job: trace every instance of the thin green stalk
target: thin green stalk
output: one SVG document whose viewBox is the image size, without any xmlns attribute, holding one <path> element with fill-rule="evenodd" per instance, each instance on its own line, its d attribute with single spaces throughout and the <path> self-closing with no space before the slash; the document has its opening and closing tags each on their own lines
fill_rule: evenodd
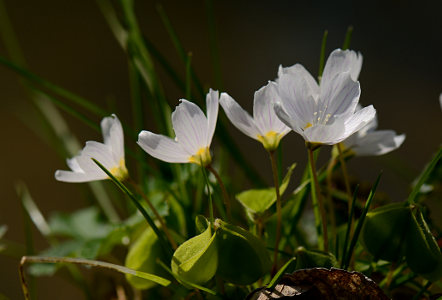
<svg viewBox="0 0 442 300">
<path fill-rule="evenodd" d="M 349 48 L 352 36 L 353 31 L 353 27 L 351 24 L 347 29 L 344 41 L 342 48 L 342 50 L 345 50 Z"/>
<path fill-rule="evenodd" d="M 325 62 L 325 56 L 326 46 L 328 34 L 328 30 L 325 30 L 323 34 L 322 43 L 321 42 L 320 59 L 319 64 L 318 79 L 319 83 L 321 80 Z"/>
<path fill-rule="evenodd" d="M 353 234 L 352 229 L 352 222 L 354 214 L 355 206 L 356 201 L 352 201 L 349 218 L 348 220 L 346 233 L 344 243 L 342 254 L 341 263 L 341 268 L 342 268 L 347 255 L 348 244 L 350 236 Z M 353 198 L 355 199 L 357 196 L 359 185 L 357 185 L 354 192 Z"/>
<path fill-rule="evenodd" d="M 227 214 L 228 219 L 231 220 L 232 215 L 231 214 L 231 208 L 229 196 L 223 182 L 221 178 L 215 169 L 210 165 L 206 166 L 206 167 L 216 178 L 221 189 L 223 195 L 223 199 Z"/>
<path fill-rule="evenodd" d="M 213 202 L 212 198 L 212 194 L 210 188 L 210 184 L 204 167 L 201 166 L 202 171 L 205 181 L 207 188 L 209 199 L 209 217 L 210 223 L 213 227 L 214 221 Z"/>
<path fill-rule="evenodd" d="M 279 183 L 277 169 L 277 165 L 274 151 L 271 151 L 270 153 L 269 151 L 271 163 L 276 196 L 276 207 L 277 219 L 276 236 L 275 241 L 274 256 L 272 272 L 273 274 L 277 272 L 276 271 L 278 267 L 278 257 L 279 245 L 281 237 L 281 225 L 282 221 L 281 204 L 281 199 L 279 187 Z"/>
<path fill-rule="evenodd" d="M 192 53 L 190 51 L 187 56 L 186 65 L 186 77 L 185 94 L 185 98 L 187 99 L 191 99 L 191 85 L 192 81 L 191 70 Z"/>
<path fill-rule="evenodd" d="M 421 296 L 427 291 L 430 286 L 431 286 L 432 282 L 428 281 L 419 291 L 412 299 L 412 300 L 416 300 L 421 299 Z"/>
<path fill-rule="evenodd" d="M 363 211 L 357 223 L 357 225 L 353 236 L 352 237 L 350 245 L 347 251 L 346 252 L 346 256 L 344 260 L 344 264 L 342 265 L 344 269 L 348 268 L 353 252 L 357 242 L 365 220 L 366 214 L 367 214 L 374 196 L 382 174 L 382 171 L 378 176 L 373 187 L 370 192 L 368 197 Z"/>
<path fill-rule="evenodd" d="M 338 150 L 339 155 L 339 159 L 344 180 L 346 191 L 348 199 L 348 214 L 350 215 L 351 208 L 354 204 L 350 202 L 354 199 L 352 196 L 351 190 L 348 173 L 345 160 L 343 154 L 342 146 L 340 142 L 336 145 Z"/>
<path fill-rule="evenodd" d="M 273 289 L 276 285 L 279 280 L 282 276 L 291 265 L 296 262 L 296 257 L 291 257 L 275 275 L 266 287 L 268 289 Z"/>
<path fill-rule="evenodd" d="M 158 212 L 150 200 L 140 187 L 131 179 L 128 180 L 138 193 L 145 201 L 157 219 L 160 223 L 161 227 L 163 230 L 169 242 L 174 250 L 178 247 L 176 243 L 170 234 L 170 233 L 166 224 L 163 218 Z"/>
<path fill-rule="evenodd" d="M 328 240 L 327 223 L 325 211 L 323 202 L 322 198 L 320 194 L 320 189 L 316 171 L 314 155 L 313 154 L 313 150 L 311 146 L 308 146 L 308 153 L 310 168 L 310 177 L 313 182 L 311 185 L 311 192 L 313 207 L 315 214 L 316 226 L 318 233 L 318 237 L 319 247 L 326 252 L 328 252 Z M 322 238 L 323 246 L 320 242 Z M 321 222 L 322 224 L 322 233 L 321 230 Z"/>
<path fill-rule="evenodd" d="M 129 274 L 141 278 L 152 281 L 163 286 L 168 286 L 171 282 L 164 278 L 151 274 L 127 268 L 123 266 L 113 264 L 106 262 L 78 258 L 60 257 L 50 257 L 28 256 L 23 256 L 20 263 L 19 268 L 19 272 L 22 288 L 26 300 L 31 300 L 28 287 L 25 276 L 24 267 L 26 263 L 65 263 L 83 265 L 92 267 L 96 267 L 113 270 L 125 274 Z"/>
<path fill-rule="evenodd" d="M 336 221 L 335 210 L 333 201 L 332 192 L 332 182 L 333 170 L 336 164 L 336 159 L 332 157 L 327 165 L 326 174 L 327 195 L 326 200 L 328 208 L 327 210 L 328 212 L 330 223 L 331 229 L 331 233 L 332 237 L 335 237 L 335 249 L 339 248 L 338 242 L 336 239 L 338 238 L 337 231 L 336 226 L 337 228 Z M 335 255 L 337 256 L 336 252 L 335 250 Z"/>
<path fill-rule="evenodd" d="M 110 178 L 114 182 L 132 201 L 137 208 L 141 213 L 153 230 L 161 244 L 163 248 L 170 256 L 173 254 L 173 250 L 164 238 L 152 219 L 144 208 L 140 203 L 133 193 L 119 180 L 108 170 L 98 161 L 93 158 L 92 159 Z"/>
</svg>

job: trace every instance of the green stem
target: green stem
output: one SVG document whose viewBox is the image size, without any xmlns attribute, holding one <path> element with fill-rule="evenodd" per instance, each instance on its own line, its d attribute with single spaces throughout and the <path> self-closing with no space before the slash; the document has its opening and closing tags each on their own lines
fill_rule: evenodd
<svg viewBox="0 0 442 300">
<path fill-rule="evenodd" d="M 99 162 L 93 158 L 92 159 L 110 178 L 125 194 L 129 197 L 137 208 L 141 213 L 153 230 L 157 237 L 164 250 L 172 257 L 173 250 L 164 238 L 152 219 L 144 208 L 140 203 L 133 193 L 119 180 Z"/>
<path fill-rule="evenodd" d="M 203 166 L 202 169 L 203 174 L 206 184 L 208 190 L 209 202 L 209 206 L 210 222 L 213 226 L 214 222 L 214 217 L 213 206 L 213 202 L 210 188 L 210 184 L 205 170 Z"/>
<path fill-rule="evenodd" d="M 169 280 L 159 277 L 155 275 L 142 272 L 127 268 L 123 266 L 113 264 L 106 262 L 84 259 L 79 258 L 59 257 L 50 257 L 28 256 L 23 256 L 20 263 L 19 268 L 19 274 L 21 282 L 23 292 L 26 300 L 30 300 L 30 296 L 29 291 L 24 272 L 24 267 L 26 263 L 66 263 L 83 265 L 108 269 L 119 272 L 124 274 L 128 274 L 145 279 L 153 281 L 159 284 L 164 286 L 168 286 L 171 282 Z"/>
<path fill-rule="evenodd" d="M 130 179 L 128 180 L 138 193 L 145 201 L 160 223 L 162 229 L 163 229 L 166 236 L 171 245 L 174 250 L 178 247 L 176 243 L 172 237 L 164 220 L 158 212 L 150 200 L 140 187 L 131 179 Z"/>
<path fill-rule="evenodd" d="M 279 245 L 281 237 L 281 224 L 282 220 L 281 205 L 281 201 L 278 176 L 277 165 L 274 151 L 270 151 L 272 152 L 269 152 L 272 167 L 273 179 L 275 187 L 276 199 L 276 204 L 277 222 L 276 233 L 274 253 L 274 261 L 272 271 L 273 275 L 276 271 L 278 267 L 278 260 L 277 262 L 278 257 Z"/>
<path fill-rule="evenodd" d="M 320 192 L 319 184 L 317 176 L 312 146 L 308 146 L 308 153 L 310 168 L 310 175 L 313 182 L 311 191 L 313 206 L 315 212 L 316 222 L 318 233 L 318 243 L 322 236 L 323 241 L 323 245 L 322 250 L 328 253 L 328 240 L 327 223 L 325 211 L 323 201 Z M 322 235 L 321 232 L 320 227 L 319 223 L 322 223 Z M 319 246 L 321 247 L 321 243 Z"/>
<path fill-rule="evenodd" d="M 231 209 L 229 197 L 226 189 L 220 176 L 214 168 L 210 165 L 206 166 L 206 167 L 216 178 L 221 189 L 223 196 L 224 206 L 225 204 L 228 219 L 231 220 Z"/>
</svg>

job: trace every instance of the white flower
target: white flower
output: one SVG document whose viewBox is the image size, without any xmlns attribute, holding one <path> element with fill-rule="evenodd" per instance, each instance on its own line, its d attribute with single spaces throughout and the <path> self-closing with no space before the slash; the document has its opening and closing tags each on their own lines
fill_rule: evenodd
<svg viewBox="0 0 442 300">
<path fill-rule="evenodd" d="M 267 151 L 274 151 L 278 146 L 280 141 L 291 129 L 279 120 L 274 111 L 273 106 L 274 102 L 278 101 L 279 97 L 277 93 L 275 82 L 269 82 L 267 85 L 256 91 L 254 97 L 253 118 L 243 109 L 240 106 L 231 96 L 226 93 L 222 93 L 220 99 L 220 103 L 230 121 L 243 133 L 252 138 L 261 142 Z"/>
<path fill-rule="evenodd" d="M 123 180 L 129 175 L 125 165 L 124 148 L 124 139 L 122 126 L 117 116 L 113 114 L 112 116 L 104 118 L 101 122 L 101 127 L 103 135 L 104 143 L 93 141 L 88 141 L 82 151 L 76 156 L 66 161 L 71 171 L 56 170 L 55 177 L 58 181 L 69 182 L 86 182 L 98 180 L 108 179 L 107 174 L 91 159 L 93 158 L 98 161 L 118 179 Z"/>
<path fill-rule="evenodd" d="M 391 130 L 376 130 L 378 124 L 376 116 L 363 128 L 342 142 L 346 148 L 349 149 L 359 156 L 374 156 L 386 154 L 396 149 L 401 146 L 405 139 L 405 134 L 397 135 L 395 131 Z M 359 104 L 356 110 L 360 110 L 362 108 Z"/>
<path fill-rule="evenodd" d="M 194 163 L 206 166 L 211 163 L 210 145 L 213 137 L 217 121 L 219 102 L 219 93 L 210 89 L 206 97 L 207 118 L 199 107 L 193 103 L 184 99 L 180 99 L 180 103 L 172 114 L 172 124 L 176 136 L 175 140 L 165 136 L 156 134 L 144 130 L 140 132 L 137 142 L 142 149 L 155 158 L 172 163 Z"/>
<path fill-rule="evenodd" d="M 311 144 L 325 144 L 332 145 L 342 141 L 365 126 L 370 121 L 374 118 L 376 112 L 372 105 L 355 112 L 356 106 L 359 100 L 360 92 L 359 82 L 356 81 L 362 65 L 362 57 L 353 51 L 336 49 L 331 53 L 325 66 L 320 86 L 315 80 L 300 64 L 285 68 L 279 67 L 277 84 L 281 102 L 275 103 L 275 112 L 282 121 Z"/>
</svg>

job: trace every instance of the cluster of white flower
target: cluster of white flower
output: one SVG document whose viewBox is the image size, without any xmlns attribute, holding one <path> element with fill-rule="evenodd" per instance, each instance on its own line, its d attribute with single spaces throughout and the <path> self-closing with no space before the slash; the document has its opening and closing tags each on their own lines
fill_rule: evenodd
<svg viewBox="0 0 442 300">
<path fill-rule="evenodd" d="M 210 90 L 206 98 L 207 115 L 195 104 L 183 99 L 172 114 L 172 123 L 176 137 L 173 139 L 144 130 L 139 134 L 138 143 L 142 149 L 157 159 L 172 163 L 194 163 L 204 166 L 210 165 L 211 161 L 210 145 L 214 134 L 218 115 L 219 103 L 233 125 L 246 135 L 261 142 L 267 151 L 274 151 L 278 146 L 281 139 L 291 130 L 301 135 L 307 144 L 320 145 L 332 145 L 343 142 L 346 148 L 358 155 L 379 155 L 387 153 L 399 147 L 405 139 L 405 135 L 398 135 L 392 130 L 375 130 L 377 126 L 376 112 L 372 105 L 363 108 L 359 105 L 360 89 L 358 78 L 362 64 L 362 56 L 354 51 L 337 49 L 331 53 L 326 64 L 319 84 L 302 65 L 298 64 L 286 68 L 280 67 L 276 81 L 271 81 L 254 94 L 253 119 L 229 94 Z M 128 176 L 124 156 L 124 139 L 121 124 L 116 115 L 103 119 L 101 125 L 104 137 L 104 143 L 89 141 L 78 156 L 66 161 L 72 171 L 59 171 L 55 173 L 56 180 L 70 182 L 81 182 L 105 179 L 109 177 L 90 159 L 94 158 L 101 163 L 117 178 L 124 179 Z"/>
</svg>

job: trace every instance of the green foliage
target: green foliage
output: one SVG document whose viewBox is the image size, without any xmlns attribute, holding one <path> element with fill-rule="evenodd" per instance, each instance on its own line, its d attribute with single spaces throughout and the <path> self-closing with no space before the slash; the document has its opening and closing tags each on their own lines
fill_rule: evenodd
<svg viewBox="0 0 442 300">
<path fill-rule="evenodd" d="M 212 230 L 210 225 L 204 232 L 186 241 L 178 247 L 173 255 L 171 263 L 171 268 L 173 273 L 189 282 L 197 284 L 207 283 L 215 274 L 218 264 L 218 258 L 216 232 L 212 234 Z"/>
<path fill-rule="evenodd" d="M 304 269 L 318 267 L 329 268 L 337 266 L 337 261 L 334 255 L 330 253 L 316 250 L 308 250 L 303 247 L 298 247 L 295 252 L 296 258 L 296 269 Z"/>
<path fill-rule="evenodd" d="M 275 188 L 267 188 L 265 189 L 253 189 L 242 192 L 236 195 L 237 200 L 245 207 L 249 215 L 258 215 L 262 214 L 270 208 L 276 201 Z M 292 164 L 288 169 L 287 173 L 282 182 L 280 186 L 280 191 L 281 195 L 284 193 L 290 181 L 291 176 L 296 165 L 297 164 Z"/>
<path fill-rule="evenodd" d="M 262 241 L 255 236 L 240 227 L 229 224 L 217 218 L 214 225 L 217 227 L 218 243 L 219 263 L 217 275 L 226 281 L 235 284 L 245 285 L 254 283 L 256 281 L 269 271 L 271 263 L 268 253 Z"/>
</svg>

